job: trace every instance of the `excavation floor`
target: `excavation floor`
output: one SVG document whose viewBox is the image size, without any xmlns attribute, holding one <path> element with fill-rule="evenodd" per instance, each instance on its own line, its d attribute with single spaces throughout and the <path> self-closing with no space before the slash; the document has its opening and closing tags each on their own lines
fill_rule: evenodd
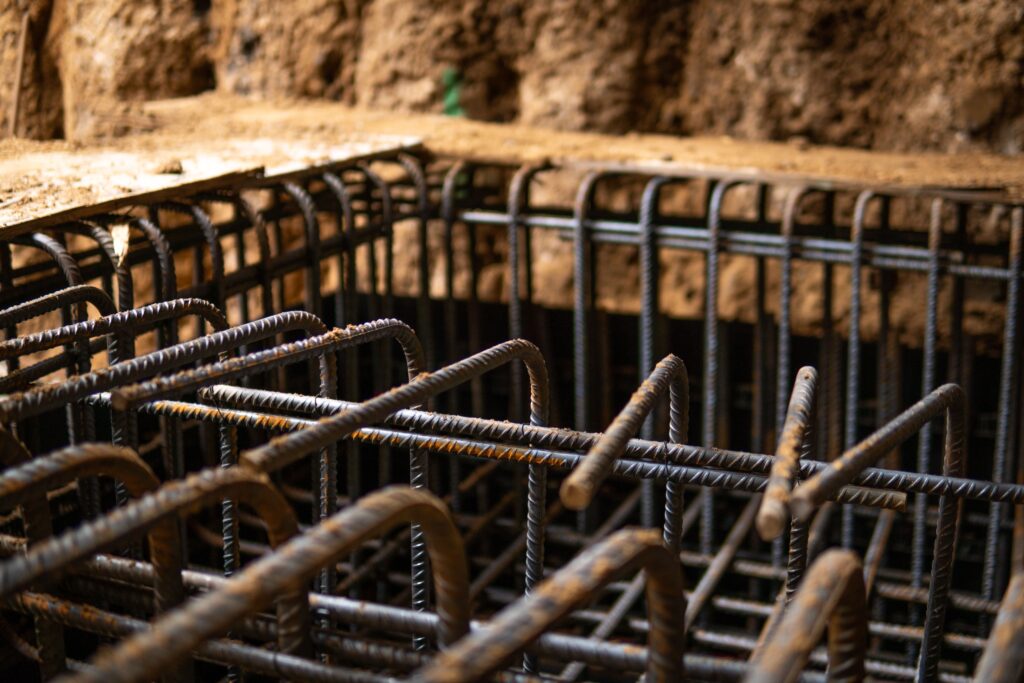
<svg viewBox="0 0 1024 683">
<path fill-rule="evenodd" d="M 1024 198 L 1024 165 L 1019 158 L 990 155 L 893 154 L 850 149 L 742 141 L 721 137 L 686 138 L 654 135 L 614 136 L 545 130 L 523 126 L 485 123 L 441 116 L 396 114 L 355 109 L 327 102 L 301 101 L 259 102 L 233 96 L 214 94 L 148 103 L 135 133 L 91 145 L 11 140 L 0 142 L 0 228 L 35 227 L 74 216 L 74 208 L 110 202 L 112 207 L 186 184 L 228 184 L 240 176 L 350 158 L 420 142 L 436 154 L 520 164 L 548 159 L 563 164 L 612 163 L 672 173 L 704 173 L 763 174 L 796 182 L 811 178 L 840 185 L 896 187 L 912 192 L 932 188 L 984 190 L 1017 199 Z"/>
<path fill-rule="evenodd" d="M 911 189 L 934 188 L 993 189 L 1024 198 L 1024 162 L 1019 158 L 982 154 L 896 154 L 841 148 L 737 140 L 725 137 L 678 137 L 658 135 L 609 135 L 547 130 L 518 125 L 487 123 L 443 116 L 396 114 L 355 109 L 326 102 L 256 102 L 224 95 L 208 95 L 147 104 L 155 129 L 163 136 L 192 138 L 197 134 L 238 137 L 285 136 L 323 142 L 355 134 L 410 136 L 421 140 L 428 149 L 442 155 L 519 163 L 548 159 L 561 163 L 619 163 L 676 171 L 763 173 L 794 178 L 815 178 L 856 185 L 889 185 Z"/>
</svg>

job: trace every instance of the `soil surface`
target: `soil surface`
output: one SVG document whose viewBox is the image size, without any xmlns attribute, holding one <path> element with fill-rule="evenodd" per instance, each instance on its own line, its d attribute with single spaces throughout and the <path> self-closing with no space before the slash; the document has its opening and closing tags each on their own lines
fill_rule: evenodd
<svg viewBox="0 0 1024 683">
<path fill-rule="evenodd" d="M 138 110 L 145 123 L 125 136 L 93 143 L 9 141 L 0 143 L 0 173 L 9 188 L 40 159 L 53 159 L 37 171 L 70 179 L 93 168 L 107 171 L 112 153 L 151 154 L 154 158 L 141 169 L 156 172 L 176 156 L 207 156 L 212 168 L 217 158 L 235 168 L 327 159 L 333 147 L 344 158 L 359 150 L 369 151 L 399 144 L 422 144 L 436 155 L 518 164 L 550 161 L 560 166 L 621 165 L 650 172 L 699 173 L 766 176 L 792 183 L 810 180 L 857 186 L 888 186 L 911 191 L 934 188 L 988 190 L 1013 197 L 1024 197 L 1024 164 L 1018 158 L 981 152 L 951 154 L 882 152 L 802 144 L 747 141 L 726 137 L 681 137 L 647 134 L 613 135 L 565 131 L 519 124 L 491 124 L 458 117 L 406 114 L 359 108 L 321 101 L 295 100 L 256 101 L 238 96 L 211 93 L 195 97 L 146 102 Z M 28 159 L 31 152 L 50 155 Z"/>
</svg>

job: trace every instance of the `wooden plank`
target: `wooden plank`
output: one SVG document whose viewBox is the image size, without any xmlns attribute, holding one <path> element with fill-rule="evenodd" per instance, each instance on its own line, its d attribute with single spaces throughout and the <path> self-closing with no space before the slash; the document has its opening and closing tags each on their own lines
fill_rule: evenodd
<svg viewBox="0 0 1024 683">
<path fill-rule="evenodd" d="M 217 188 L 232 188 L 259 184 L 264 177 L 279 179 L 294 177 L 311 168 L 329 169 L 380 154 L 410 149 L 417 139 L 365 134 L 333 136 L 328 140 L 296 140 L 283 133 L 278 139 L 267 136 L 210 136 L 200 125 L 189 135 L 153 134 L 126 138 L 101 146 L 81 148 L 65 143 L 30 143 L 19 141 L 0 143 L 0 235 L 11 236 L 102 213 L 124 210 L 134 206 Z"/>
</svg>

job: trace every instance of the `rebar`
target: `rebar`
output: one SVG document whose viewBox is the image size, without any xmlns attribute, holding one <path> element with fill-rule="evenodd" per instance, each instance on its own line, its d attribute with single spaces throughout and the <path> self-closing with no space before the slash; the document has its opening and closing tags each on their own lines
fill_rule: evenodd
<svg viewBox="0 0 1024 683">
<path fill-rule="evenodd" d="M 410 149 L 178 196 L 0 239 L 0 422 L 0 608 L 1 655 L 17 674 L 100 680 L 218 680 L 251 674 L 305 681 L 496 680 L 618 681 L 644 672 L 652 680 L 825 680 L 1016 680 L 1023 656 L 1016 640 L 1022 522 L 1004 511 L 1024 503 L 1018 323 L 1024 207 L 999 194 L 785 181 L 767 176 L 546 161 L 518 167 L 484 159 L 441 159 Z M 542 291 L 536 236 L 556 235 L 573 270 L 571 292 Z M 629 280 L 606 269 L 606 249 L 640 258 Z M 897 306 L 907 282 L 920 284 L 919 327 Z M 933 471 L 933 420 L 946 414 L 943 468 Z M 608 278 L 636 294 L 637 310 L 608 301 Z M 979 282 L 991 300 L 985 322 L 967 322 Z M 508 308 L 482 285 L 498 274 L 508 283 Z M 701 413 L 700 445 L 687 444 L 689 410 Z M 45 254 L 42 260 L 12 260 L 11 246 Z M 128 249 L 115 247 L 111 229 L 128 226 Z M 573 192 L 552 200 L 565 175 L 573 175 Z M 414 254 L 407 271 L 395 272 L 403 249 Z M 703 276 L 677 290 L 679 272 Z"/>
<path fill-rule="evenodd" d="M 750 683 L 787 682 L 796 680 L 810 653 L 809 648 L 818 641 L 828 625 L 828 681 L 859 683 L 864 677 L 864 655 L 867 637 L 864 584 L 861 565 L 855 554 L 844 550 L 830 550 L 817 559 L 810 568 L 784 618 L 765 647 L 763 653 L 744 680 Z"/>
<path fill-rule="evenodd" d="M 420 523 L 438 582 L 439 639 L 446 644 L 453 643 L 469 632 L 468 581 L 461 539 L 444 505 L 430 494 L 402 488 L 391 488 L 369 495 L 353 506 L 322 522 L 313 530 L 248 568 L 221 589 L 156 622 L 148 632 L 131 638 L 97 661 L 92 671 L 74 678 L 81 681 L 135 681 L 149 677 L 166 665 L 171 664 L 205 640 L 226 630 L 236 621 L 265 607 L 278 596 L 293 594 L 324 565 L 346 553 L 354 545 L 385 532 L 395 525 L 416 521 Z M 299 621 L 296 616 L 279 610 L 279 633 Z M 282 652 L 298 649 L 282 641 Z"/>
<path fill-rule="evenodd" d="M 571 563 L 538 586 L 533 594 L 525 597 L 494 617 L 486 630 L 470 636 L 440 656 L 426 669 L 413 676 L 414 682 L 479 680 L 500 667 L 502 662 L 537 638 L 551 623 L 565 616 L 581 603 L 591 599 L 600 587 L 617 577 L 642 568 L 646 578 L 651 627 L 649 633 L 647 678 L 660 683 L 683 680 L 684 674 L 680 644 L 685 638 L 685 630 L 680 617 L 685 608 L 681 572 L 657 533 L 650 530 L 623 530 L 580 555 Z"/>
</svg>

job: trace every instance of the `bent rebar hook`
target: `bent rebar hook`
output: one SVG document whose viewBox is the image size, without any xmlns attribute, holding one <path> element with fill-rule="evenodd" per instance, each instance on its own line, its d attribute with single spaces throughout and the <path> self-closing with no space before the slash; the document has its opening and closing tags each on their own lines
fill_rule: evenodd
<svg viewBox="0 0 1024 683">
<path fill-rule="evenodd" d="M 88 285 L 76 285 L 3 309 L 0 313 L 0 327 L 7 328 L 56 310 L 61 310 L 73 305 L 81 307 L 88 303 L 92 305 L 101 316 L 113 315 L 117 310 L 113 301 L 102 289 Z M 17 357 L 7 360 L 9 373 L 0 379 L 0 390 L 10 391 L 23 389 L 36 379 L 66 367 L 68 362 L 72 360 L 79 363 L 79 371 L 88 370 L 89 366 L 84 364 L 84 353 L 73 356 L 66 356 L 67 352 L 45 359 L 33 365 L 31 373 L 21 373 Z M 92 342 L 87 350 L 91 354 L 98 352 L 102 347 Z M 20 338 L 15 335 L 8 337 L 7 341 Z"/>
<path fill-rule="evenodd" d="M 789 683 L 797 680 L 814 647 L 828 626 L 828 681 L 835 683 L 857 683 L 865 678 L 864 660 L 867 636 L 866 600 L 862 565 L 856 554 L 845 550 L 831 550 L 826 552 L 812 565 L 781 622 L 765 645 L 761 656 L 749 669 L 743 683 Z"/>
<path fill-rule="evenodd" d="M 202 299 L 192 298 L 166 301 L 118 312 L 93 320 L 71 324 L 6 341 L 0 344 L 0 358 L 4 359 L 44 350 L 73 341 L 86 340 L 106 334 L 136 333 L 139 329 L 156 323 L 189 315 L 193 315 L 209 323 L 216 332 L 228 329 L 228 323 L 221 311 L 211 303 Z M 117 358 L 110 362 L 115 363 L 125 359 Z"/>
<path fill-rule="evenodd" d="M 548 416 L 550 392 L 546 365 L 538 348 L 527 340 L 515 339 L 497 345 L 431 373 L 422 374 L 409 382 L 356 405 L 336 415 L 320 419 L 317 423 L 303 430 L 277 437 L 266 444 L 242 453 L 241 464 L 263 471 L 274 471 L 300 459 L 306 454 L 342 439 L 364 426 L 381 421 L 398 410 L 421 404 L 440 393 L 451 389 L 515 360 L 521 360 L 527 369 L 530 383 L 530 421 L 533 426 L 545 426 Z M 544 533 L 543 526 L 546 503 L 546 469 L 545 465 L 529 464 L 527 506 L 527 540 L 525 582 L 527 592 L 541 580 L 543 572 Z"/>
<path fill-rule="evenodd" d="M 162 668 L 184 657 L 205 640 L 227 632 L 232 625 L 269 605 L 277 594 L 304 591 L 307 582 L 326 564 L 336 561 L 367 540 L 378 537 L 397 526 L 416 522 L 421 525 L 435 576 L 439 618 L 439 640 L 444 644 L 452 644 L 470 631 L 468 567 L 461 538 L 447 507 L 433 494 L 403 486 L 394 486 L 369 495 L 249 566 L 222 587 L 191 602 L 154 623 L 150 630 L 127 639 L 118 646 L 99 655 L 91 668 L 63 680 L 79 683 L 132 683 L 149 679 Z"/>
<path fill-rule="evenodd" d="M 531 409 L 534 423 L 542 423 L 546 417 L 548 408 L 548 386 L 546 369 L 538 348 L 526 340 L 510 340 L 431 373 L 422 374 L 411 381 L 365 401 L 337 414 L 322 418 L 310 428 L 276 438 L 264 445 L 244 452 L 241 457 L 242 464 L 264 471 L 274 471 L 298 460 L 309 453 L 339 440 L 364 425 L 380 421 L 398 410 L 420 403 L 442 392 L 455 387 L 474 377 L 519 358 L 526 364 L 532 380 Z"/>
<path fill-rule="evenodd" d="M 61 383 L 34 388 L 28 391 L 0 396 L 0 421 L 7 422 L 16 421 L 37 415 L 65 403 L 73 401 L 191 363 L 279 333 L 294 330 L 303 330 L 313 334 L 321 334 L 326 328 L 319 319 L 304 311 L 287 311 L 155 351 L 147 355 L 122 362 L 117 365 L 83 374 Z"/>
<path fill-rule="evenodd" d="M 804 366 L 798 372 L 790 398 L 767 485 L 757 512 L 756 527 L 761 538 L 766 541 L 773 541 L 779 538 L 788 524 L 790 530 L 786 582 L 784 589 L 784 602 L 779 603 L 779 608 L 791 601 L 802 578 L 808 559 L 808 543 L 809 523 L 795 519 L 790 508 L 793 485 L 798 476 L 801 456 L 808 444 L 818 379 L 817 371 L 813 367 Z M 766 623 L 766 633 L 773 629 L 775 620 L 770 618 Z"/>
<path fill-rule="evenodd" d="M 37 505 L 39 501 L 45 501 L 47 492 L 81 478 L 100 476 L 113 476 L 132 497 L 140 497 L 160 487 L 160 481 L 152 471 L 132 450 L 108 444 L 83 444 L 65 448 L 46 456 L 32 459 L 4 472 L 0 477 L 0 508 Z M 185 593 L 181 573 L 183 566 L 176 520 L 166 519 L 150 527 L 148 536 L 155 576 L 154 593 L 157 613 L 163 612 L 184 601 Z M 162 681 L 192 681 L 193 674 L 187 662 L 165 673 Z M 48 510 L 36 511 L 35 515 L 48 514 Z M 27 521 L 30 511 L 26 506 L 25 511 Z"/>
<path fill-rule="evenodd" d="M 311 358 L 324 357 L 333 360 L 331 353 L 363 344 L 391 338 L 397 339 L 406 357 L 411 377 L 422 368 L 422 348 L 416 335 L 406 324 L 396 320 L 383 319 L 342 328 L 333 328 L 301 341 L 276 346 L 240 357 L 216 362 L 198 368 L 155 377 L 138 383 L 122 385 L 111 390 L 111 402 L 115 407 L 124 408 L 145 402 L 174 396 L 271 368 L 278 364 L 288 364 Z"/>
<path fill-rule="evenodd" d="M 102 289 L 89 285 L 74 285 L 34 299 L 17 304 L 0 310 L 0 327 L 6 327 L 20 323 L 66 306 L 88 303 L 92 305 L 101 316 L 109 316 L 117 311 L 113 301 Z"/>
<path fill-rule="evenodd" d="M 205 470 L 182 481 L 172 482 L 145 496 L 100 518 L 30 548 L 26 554 L 12 557 L 0 564 L 0 597 L 25 589 L 43 578 L 49 579 L 98 553 L 135 538 L 149 530 L 154 565 L 169 564 L 168 558 L 156 555 L 172 548 L 179 549 L 177 533 L 172 536 L 173 543 L 154 543 L 153 529 L 166 519 L 188 515 L 212 503 L 227 499 L 237 499 L 255 510 L 265 523 L 271 546 L 278 547 L 297 532 L 298 525 L 292 509 L 266 476 L 242 468 L 218 469 Z M 278 612 L 288 617 L 278 634 L 282 652 L 308 652 L 308 606 L 302 591 L 289 594 L 279 596 Z"/>
<path fill-rule="evenodd" d="M 209 322 L 215 331 L 221 331 L 228 328 L 227 321 L 219 310 L 207 301 L 200 299 L 176 299 L 114 313 L 97 319 L 55 328 L 9 340 L 0 344 L 0 359 L 12 358 L 46 350 L 73 341 L 81 342 L 108 335 L 107 351 L 110 364 L 116 364 L 134 357 L 134 339 L 139 332 L 153 325 L 190 315 Z M 56 355 L 0 379 L 0 391 L 8 392 L 26 387 L 33 381 L 56 369 L 55 362 L 61 359 Z M 89 353 L 94 353 L 99 347 L 88 346 Z M 88 371 L 88 366 L 79 372 Z"/>
<path fill-rule="evenodd" d="M 767 484 L 756 519 L 756 527 L 763 541 L 771 541 L 781 535 L 790 519 L 790 500 L 794 481 L 798 474 L 801 451 L 810 428 L 810 421 L 818 373 L 813 367 L 805 366 L 798 371 Z"/>
<path fill-rule="evenodd" d="M 70 446 L 47 455 L 35 458 L 4 472 L 0 477 L 0 507 L 22 505 L 33 496 L 40 495 L 81 478 L 99 476 L 114 477 L 123 484 L 129 495 L 138 498 L 159 488 L 161 482 L 146 463 L 132 450 L 110 444 L 94 443 Z M 149 534 L 156 575 L 155 588 L 157 610 L 162 611 L 182 602 L 184 595 L 180 574 L 182 567 L 175 527 L 172 523 L 169 529 L 164 525 L 153 526 Z"/>
<path fill-rule="evenodd" d="M 489 622 L 486 627 L 469 635 L 412 676 L 413 683 L 464 683 L 485 679 L 511 657 L 528 646 L 557 621 L 592 599 L 610 582 L 624 575 L 631 575 L 642 569 L 645 573 L 649 618 L 647 681 L 651 683 L 677 683 L 684 680 L 683 645 L 685 640 L 683 580 L 679 563 L 664 546 L 659 533 L 651 529 L 623 529 L 588 549 L 537 587 L 535 591 L 504 609 Z"/>
<path fill-rule="evenodd" d="M 946 384 L 933 391 L 868 437 L 847 451 L 823 470 L 795 490 L 791 499 L 791 506 L 797 519 L 806 524 L 820 503 L 849 483 L 861 472 L 918 431 L 939 414 L 945 413 L 946 421 L 943 467 L 943 476 L 960 478 L 965 475 L 964 435 L 965 431 L 964 392 L 957 384 Z M 926 683 L 937 680 L 938 666 L 952 577 L 952 572 L 963 500 L 951 491 L 940 496 L 940 500 L 924 629 L 918 666 L 918 679 Z"/>
<path fill-rule="evenodd" d="M 611 473 L 614 462 L 623 454 L 629 441 L 638 431 L 660 397 L 668 389 L 670 410 L 669 441 L 682 444 L 687 438 L 689 415 L 688 375 L 684 362 L 672 353 L 661 360 L 579 464 L 562 483 L 560 494 L 563 503 L 568 509 L 580 510 L 589 506 L 605 478 Z M 664 527 L 664 540 L 669 549 L 678 547 L 681 533 L 682 513 L 682 486 L 670 480 L 666 484 L 666 495 Z"/>
</svg>

